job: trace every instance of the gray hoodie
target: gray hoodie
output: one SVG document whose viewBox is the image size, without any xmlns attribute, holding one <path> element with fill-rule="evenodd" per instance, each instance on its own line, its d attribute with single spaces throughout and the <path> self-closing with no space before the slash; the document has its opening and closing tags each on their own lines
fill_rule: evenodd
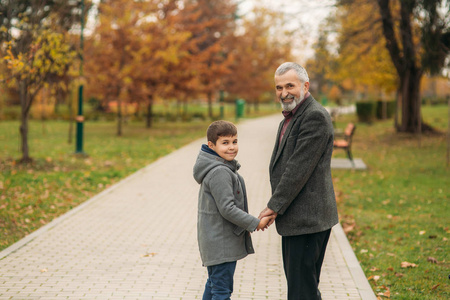
<svg viewBox="0 0 450 300">
<path fill-rule="evenodd" d="M 236 160 L 227 161 L 220 157 L 200 150 L 193 171 L 194 178 L 200 185 L 198 201 L 198 241 L 201 259 L 204 266 L 210 266 L 239 260 L 254 252 L 249 232 L 255 231 L 259 223 L 259 219 L 248 214 L 247 198 L 244 180 L 236 171 L 241 167 Z"/>
</svg>

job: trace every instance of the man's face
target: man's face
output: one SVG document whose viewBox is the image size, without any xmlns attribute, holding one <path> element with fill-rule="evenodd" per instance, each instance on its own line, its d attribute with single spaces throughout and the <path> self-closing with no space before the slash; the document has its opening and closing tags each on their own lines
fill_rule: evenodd
<svg viewBox="0 0 450 300">
<path fill-rule="evenodd" d="M 215 145 L 210 141 L 208 141 L 208 146 L 218 154 L 219 156 L 228 161 L 232 161 L 236 156 L 238 152 L 238 142 L 237 135 L 233 136 L 220 136 L 217 141 Z"/>
<path fill-rule="evenodd" d="M 308 82 L 302 84 L 294 70 L 290 70 L 282 75 L 275 75 L 275 83 L 277 99 L 279 100 L 282 106 L 283 110 L 290 111 L 294 109 L 301 101 L 308 90 L 309 86 Z"/>
</svg>

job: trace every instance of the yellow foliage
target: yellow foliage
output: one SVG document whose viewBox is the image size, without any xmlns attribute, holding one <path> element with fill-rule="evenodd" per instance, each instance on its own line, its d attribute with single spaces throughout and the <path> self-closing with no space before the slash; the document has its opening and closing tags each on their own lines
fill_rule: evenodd
<svg viewBox="0 0 450 300">
<path fill-rule="evenodd" d="M 342 84 L 345 88 L 350 87 L 354 90 L 358 89 L 362 92 L 366 92 L 370 90 L 389 92 L 395 91 L 397 84 L 397 75 L 387 50 L 385 46 L 385 42 L 382 34 L 381 22 L 375 22 L 380 18 L 378 10 L 377 3 L 372 1 L 357 0 L 346 5 L 339 6 L 337 19 L 339 23 L 340 30 L 338 39 L 340 44 L 340 48 L 338 61 L 339 67 L 336 72 L 332 75 L 332 79 Z"/>
<path fill-rule="evenodd" d="M 30 89 L 39 89 L 46 80 L 49 75 L 53 75 L 62 76 L 76 57 L 76 53 L 70 49 L 70 45 L 65 41 L 65 37 L 62 33 L 55 32 L 49 29 L 45 29 L 35 33 L 35 38 L 28 53 L 20 53 L 15 57 L 12 52 L 12 43 L 7 44 L 7 55 L 1 58 L 6 62 L 7 67 L 10 72 L 9 76 L 22 80 L 27 79 L 30 85 L 36 85 Z"/>
<path fill-rule="evenodd" d="M 30 114 L 33 119 L 44 119 L 51 118 L 54 114 L 54 108 L 55 110 L 54 104 L 50 103 L 35 103 L 31 109 L 30 110 Z"/>
<path fill-rule="evenodd" d="M 340 100 L 341 96 L 342 96 L 341 93 L 340 88 L 335 85 L 333 85 L 328 94 L 328 98 L 336 102 Z"/>
</svg>

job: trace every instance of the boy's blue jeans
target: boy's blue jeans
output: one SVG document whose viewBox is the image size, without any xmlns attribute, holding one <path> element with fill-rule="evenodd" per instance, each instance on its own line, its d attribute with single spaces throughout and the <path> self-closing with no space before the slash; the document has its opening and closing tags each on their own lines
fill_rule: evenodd
<svg viewBox="0 0 450 300">
<path fill-rule="evenodd" d="M 202 300 L 229 300 L 233 291 L 233 280 L 234 274 L 236 267 L 236 261 L 207 267 L 208 274 L 208 278 L 205 287 L 205 289 Z"/>
</svg>

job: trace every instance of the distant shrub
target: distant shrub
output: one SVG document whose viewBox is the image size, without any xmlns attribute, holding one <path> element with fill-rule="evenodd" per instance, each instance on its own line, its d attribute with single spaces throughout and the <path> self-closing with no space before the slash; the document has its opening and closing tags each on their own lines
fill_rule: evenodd
<svg viewBox="0 0 450 300">
<path fill-rule="evenodd" d="M 393 117 L 395 113 L 396 103 L 395 101 L 386 101 L 386 116 L 388 119 Z M 376 104 L 376 115 L 377 119 L 382 119 L 383 117 L 383 101 L 377 101 Z"/>
<path fill-rule="evenodd" d="M 360 122 L 370 123 L 375 119 L 376 113 L 376 102 L 372 101 L 368 102 L 357 102 L 356 105 L 356 110 L 358 118 Z"/>
<path fill-rule="evenodd" d="M 21 111 L 20 106 L 7 106 L 2 108 L 1 114 L 0 116 L 1 120 L 19 120 L 20 118 Z"/>
<path fill-rule="evenodd" d="M 443 97 L 424 97 L 426 98 L 422 98 L 421 103 L 422 101 L 422 105 L 445 105 L 448 103 L 448 99 L 447 99 Z"/>
</svg>

